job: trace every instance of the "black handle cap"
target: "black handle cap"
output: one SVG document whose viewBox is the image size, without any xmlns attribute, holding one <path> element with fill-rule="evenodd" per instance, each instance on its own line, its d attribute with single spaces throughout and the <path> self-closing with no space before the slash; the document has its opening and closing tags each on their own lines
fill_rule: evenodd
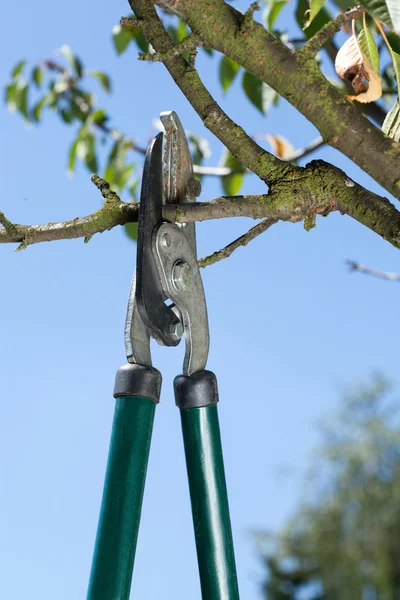
<svg viewBox="0 0 400 600">
<path fill-rule="evenodd" d="M 180 375 L 175 378 L 174 383 L 175 400 L 176 404 L 179 408 L 196 408 L 209 406 L 217 404 L 218 400 L 218 393 L 217 382 L 215 374 L 210 371 L 205 370 L 195 373 L 190 376 Z"/>
<path fill-rule="evenodd" d="M 162 377 L 160 372 L 153 367 L 136 364 L 128 363 L 119 368 L 117 372 L 113 394 L 115 398 L 119 396 L 140 396 L 148 398 L 158 404 L 160 397 Z"/>
</svg>

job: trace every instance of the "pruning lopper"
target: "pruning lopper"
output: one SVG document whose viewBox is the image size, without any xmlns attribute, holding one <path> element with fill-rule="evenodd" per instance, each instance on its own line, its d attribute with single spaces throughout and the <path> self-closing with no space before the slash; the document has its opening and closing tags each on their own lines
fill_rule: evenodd
<svg viewBox="0 0 400 600">
<path fill-rule="evenodd" d="M 180 410 L 202 595 L 203 600 L 238 600 L 239 596 L 217 409 L 218 395 L 216 377 L 212 372 L 205 370 L 209 347 L 208 319 L 203 286 L 198 266 L 194 222 L 182 225 L 163 221 L 162 213 L 163 203 L 179 204 L 195 201 L 200 192 L 200 184 L 194 179 L 192 162 L 186 137 L 178 116 L 173 111 L 160 114 L 165 131 L 164 161 L 162 155 L 163 133 L 158 134 L 149 145 L 144 164 L 139 216 L 136 271 L 132 282 L 128 305 L 125 330 L 125 343 L 128 363 L 118 370 L 114 390 L 116 402 L 105 481 L 87 600 L 125 600 L 129 599 L 155 409 L 160 397 L 161 373 L 151 365 L 150 338 L 166 346 L 177 346 L 184 335 L 186 346 L 182 373 L 174 379 L 175 401 Z"/>
</svg>

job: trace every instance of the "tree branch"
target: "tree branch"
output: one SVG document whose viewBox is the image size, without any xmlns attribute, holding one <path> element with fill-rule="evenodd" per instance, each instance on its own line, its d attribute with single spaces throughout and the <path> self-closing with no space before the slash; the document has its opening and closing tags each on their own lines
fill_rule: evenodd
<svg viewBox="0 0 400 600">
<path fill-rule="evenodd" d="M 8 221 L 8 227 L 0 228 L 0 243 L 21 243 L 17 250 L 21 250 L 30 245 L 42 242 L 48 242 L 58 240 L 72 239 L 84 237 L 86 240 L 95 234 L 111 229 L 118 225 L 124 225 L 129 222 L 137 221 L 138 215 L 138 205 L 134 203 L 127 203 L 123 202 L 119 200 L 107 200 L 101 209 L 90 215 L 63 222 L 57 222 L 38 225 L 28 225 L 12 224 Z"/>
<path fill-rule="evenodd" d="M 265 30 L 264 26 L 254 21 L 243 29 L 243 15 L 222 0 L 178 0 L 173 2 L 175 9 L 179 10 L 194 33 L 200 35 L 206 47 L 220 51 L 268 84 L 286 99 L 317 127 L 326 143 L 341 151 L 396 197 L 400 199 L 400 146 L 387 138 L 361 114 L 359 110 L 338 91 L 325 77 L 314 60 L 304 60 Z M 145 34 L 152 42 L 160 37 L 159 29 L 152 31 L 147 28 Z M 143 4 L 151 4 L 143 0 L 131 0 L 132 8 L 141 10 Z M 191 95 L 176 77 L 176 82 L 193 105 Z M 207 126 L 216 134 L 212 121 L 208 120 Z M 148 19 L 146 10 L 140 18 Z M 204 121 L 207 115 L 198 110 Z M 242 162 L 235 150 L 229 149 Z M 249 164 L 244 163 L 250 170 L 255 171 Z M 166 65 L 171 73 L 171 65 Z M 198 100 L 203 104 L 204 97 Z M 268 168 L 274 169 L 271 163 Z"/>
<path fill-rule="evenodd" d="M 164 27 L 152 3 L 147 0 L 130 0 L 130 5 L 136 16 L 140 21 L 140 28 L 155 50 L 166 57 L 163 62 L 174 80 L 201 118 L 204 124 L 231 152 L 243 165 L 266 182 L 270 184 L 294 167 L 280 160 L 260 147 L 243 129 L 231 120 L 215 101 L 204 85 L 193 67 L 188 68 L 188 64 L 181 55 L 170 56 L 175 47 L 168 33 Z"/>
<path fill-rule="evenodd" d="M 316 215 L 326 216 L 330 213 L 336 211 L 350 216 L 382 237 L 396 248 L 400 248 L 400 212 L 386 199 L 368 191 L 348 178 L 344 172 L 337 168 L 320 161 L 313 161 L 306 167 L 291 171 L 277 182 L 268 194 L 248 196 L 220 197 L 213 201 L 163 206 L 163 218 L 170 222 L 191 222 L 240 216 L 277 221 L 297 222 L 305 220 L 306 224 L 314 221 Z M 8 223 L 0 229 L 0 243 L 22 243 L 22 247 L 39 242 L 82 237 L 86 238 L 119 225 L 137 221 L 138 217 L 138 205 L 121 202 L 118 196 L 110 190 L 107 182 L 94 175 L 93 181 L 106 199 L 104 206 L 92 215 L 61 223 L 51 223 L 44 225 L 27 225 L 13 224 L 1 214 L 2 223 Z"/>
<path fill-rule="evenodd" d="M 181 42 L 175 45 L 167 51 L 162 53 L 161 52 L 157 52 L 153 54 L 145 54 L 139 53 L 139 60 L 142 60 L 156 62 L 163 62 L 168 59 L 178 56 L 183 52 L 189 50 L 195 50 L 198 46 L 202 45 L 200 37 L 194 34 L 192 34 L 183 39 Z"/>
<path fill-rule="evenodd" d="M 285 159 L 289 162 L 294 162 L 303 158 L 307 156 L 325 144 L 324 139 L 320 136 L 319 136 L 309 144 L 303 148 L 298 149 L 293 151 L 294 152 Z"/>
<path fill-rule="evenodd" d="M 314 58 L 318 52 L 333 35 L 340 31 L 341 27 L 347 22 L 357 18 L 363 14 L 364 10 L 360 5 L 349 10 L 344 13 L 339 14 L 337 17 L 325 25 L 313 36 L 310 39 L 304 46 L 297 50 L 297 58 L 307 59 Z"/>
<path fill-rule="evenodd" d="M 400 274 L 372 269 L 361 264 L 350 260 L 345 261 L 348 265 L 351 272 L 357 271 L 369 275 L 379 278 L 392 281 L 400 281 Z"/>
<path fill-rule="evenodd" d="M 241 246 L 246 246 L 251 241 L 267 230 L 270 227 L 277 222 L 277 220 L 271 219 L 264 219 L 263 221 L 252 228 L 244 234 L 220 250 L 215 252 L 212 254 L 199 260 L 198 264 L 200 268 L 204 268 L 219 261 L 229 257 L 233 252 Z"/>
<path fill-rule="evenodd" d="M 0 211 L 0 223 L 4 228 L 7 233 L 11 235 L 16 232 L 15 231 L 15 225 L 10 222 L 6 217 L 3 212 Z"/>
</svg>

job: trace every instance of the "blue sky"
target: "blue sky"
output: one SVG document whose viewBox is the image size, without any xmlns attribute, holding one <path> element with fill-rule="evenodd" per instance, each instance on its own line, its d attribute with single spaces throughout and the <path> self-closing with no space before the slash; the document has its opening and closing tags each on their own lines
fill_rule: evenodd
<svg viewBox="0 0 400 600">
<path fill-rule="evenodd" d="M 381 269 L 400 271 L 398 251 L 359 224 L 337 214 L 318 219 L 317 228 L 307 233 L 300 224 L 279 224 L 227 260 L 203 271 L 211 334 L 210 368 L 218 377 L 221 401 L 219 406 L 241 594 L 247 600 L 257 600 L 263 574 L 252 535 L 254 529 L 278 529 L 302 495 L 302 478 L 317 438 L 315 422 L 334 408 L 344 384 L 368 380 L 372 371 L 380 371 L 398 385 L 397 284 L 348 273 L 344 260 L 350 258 Z M 118 228 L 83 243 L 82 239 L 38 245 L 17 254 L 9 245 L 0 247 L 2 289 L 0 367 L 2 397 L 0 421 L 0 561 L 2 565 L 1 596 L 10 600 L 65 600 L 85 598 L 99 508 L 114 404 L 112 392 L 116 369 L 124 362 L 123 328 L 129 287 L 135 261 L 135 247 Z M 67 5 L 42 0 L 4 5 L 0 60 L 0 82 L 5 84 L 11 66 L 22 56 L 36 62 L 66 42 L 82 57 L 87 68 L 100 68 L 112 75 L 114 93 L 98 100 L 113 116 L 114 124 L 146 145 L 153 132 L 152 123 L 162 110 L 176 109 L 185 127 L 208 138 L 213 152 L 208 164 L 217 164 L 222 150 L 220 143 L 210 135 L 162 66 L 135 61 L 136 48 L 117 58 L 110 41 L 111 28 L 127 10 L 126 2 L 83 3 L 71 0 Z M 181 370 L 183 348 L 166 349 L 153 346 L 154 363 L 164 374 L 161 402 L 157 410 L 132 592 L 140 600 L 200 598 L 179 416 L 173 400 L 172 380 Z M 49 114 L 41 127 L 26 129 L 20 118 L 0 107 L 1 210 L 14 222 L 35 223 L 68 219 L 90 213 L 99 207 L 101 198 L 82 167 L 71 180 L 66 174 L 66 151 L 74 132 Z M 216 66 L 202 54 L 197 65 L 208 87 L 230 115 L 251 133 L 282 133 L 297 147 L 313 140 L 317 130 L 285 102 L 264 117 L 245 101 L 238 81 L 224 98 L 216 78 Z M 228 244 L 253 224 L 248 218 L 201 223 L 197 228 L 199 257 Z M 333 149 L 322 149 L 314 155 L 340 166 L 355 180 L 381 194 L 379 186 Z M 221 194 L 220 183 L 207 179 L 200 200 L 209 200 Z M 263 184 L 255 177 L 247 177 L 242 193 L 264 192 Z"/>
</svg>

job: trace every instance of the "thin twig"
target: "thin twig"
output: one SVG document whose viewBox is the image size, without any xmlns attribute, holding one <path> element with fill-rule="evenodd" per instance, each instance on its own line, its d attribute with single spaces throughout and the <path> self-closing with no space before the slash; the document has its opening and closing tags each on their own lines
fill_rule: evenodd
<svg viewBox="0 0 400 600">
<path fill-rule="evenodd" d="M 244 20 L 242 26 L 242 27 L 246 27 L 247 26 L 253 21 L 254 17 L 254 13 L 261 10 L 258 1 L 256 1 L 251 3 L 251 4 L 244 14 Z"/>
<path fill-rule="evenodd" d="M 157 62 L 162 62 L 171 58 L 175 56 L 179 56 L 182 52 L 187 51 L 194 51 L 197 47 L 203 45 L 199 36 L 195 34 L 191 34 L 185 38 L 179 43 L 172 48 L 165 52 L 157 52 L 152 54 L 146 53 L 139 53 L 139 60 Z"/>
<path fill-rule="evenodd" d="M 122 202 L 118 195 L 110 189 L 110 184 L 105 180 L 100 177 L 96 174 L 91 174 L 91 180 L 94 184 L 100 191 L 103 197 L 108 202 L 115 202 L 119 203 Z"/>
<path fill-rule="evenodd" d="M 296 150 L 290 155 L 284 159 L 290 162 L 294 162 L 310 154 L 325 144 L 325 142 L 321 136 L 319 136 L 308 145 L 302 148 Z"/>
<path fill-rule="evenodd" d="M 126 28 L 140 27 L 140 22 L 136 18 L 124 16 L 120 18 L 120 25 Z"/>
<path fill-rule="evenodd" d="M 212 254 L 199 260 L 198 264 L 200 268 L 204 268 L 210 265 L 229 257 L 235 250 L 241 246 L 246 246 L 251 241 L 267 230 L 267 229 L 278 221 L 274 219 L 265 219 L 260 223 L 253 227 L 247 232 L 220 250 L 215 252 Z"/>
<path fill-rule="evenodd" d="M 3 212 L 0 211 L 0 223 L 5 229 L 7 233 L 11 234 L 15 233 L 16 229 L 16 226 L 7 219 Z"/>
<path fill-rule="evenodd" d="M 318 52 L 331 37 L 339 31 L 344 24 L 348 21 L 356 19 L 364 13 L 364 10 L 360 5 L 340 14 L 334 19 L 325 25 L 313 36 L 310 39 L 305 45 L 296 51 L 296 56 L 298 60 L 314 58 Z"/>
<path fill-rule="evenodd" d="M 400 281 L 400 274 L 373 269 L 351 260 L 347 260 L 346 262 L 351 272 L 357 271 L 362 273 L 376 277 L 382 279 L 393 281 Z"/>
</svg>

